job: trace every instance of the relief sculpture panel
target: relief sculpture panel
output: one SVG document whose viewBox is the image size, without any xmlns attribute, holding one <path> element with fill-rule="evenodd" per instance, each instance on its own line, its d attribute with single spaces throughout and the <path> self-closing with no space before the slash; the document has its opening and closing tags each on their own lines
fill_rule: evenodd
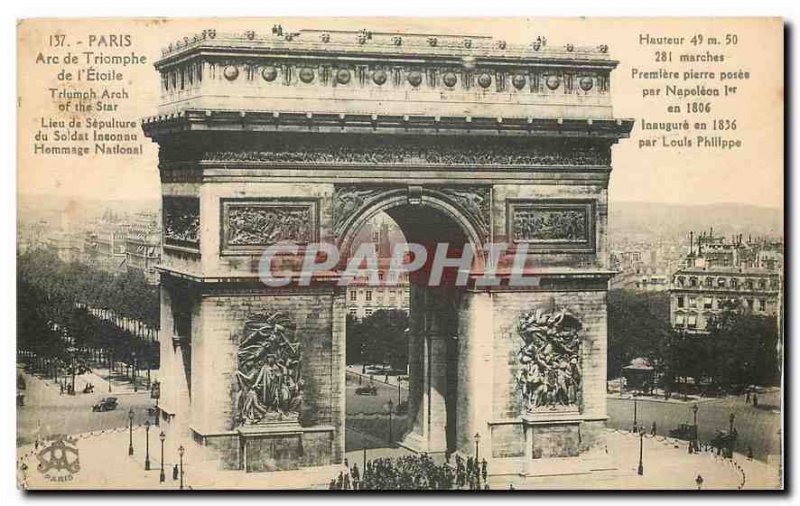
<svg viewBox="0 0 800 506">
<path fill-rule="evenodd" d="M 519 367 L 516 378 L 517 383 L 523 398 L 525 409 L 532 412 L 543 408 L 552 410 L 569 406 L 578 406 L 580 398 L 581 381 L 580 338 L 581 322 L 564 309 L 549 311 L 538 310 L 524 314 L 519 317 L 518 333 L 523 342 L 517 354 Z"/>
<path fill-rule="evenodd" d="M 316 201 L 293 201 L 273 200 L 261 201 L 223 200 L 222 205 L 222 246 L 223 254 L 238 254 L 259 253 L 267 246 L 280 243 L 306 244 L 317 239 L 317 208 Z"/>
<path fill-rule="evenodd" d="M 194 197 L 174 196 L 165 196 L 162 201 L 163 217 L 163 226 L 164 246 L 169 247 L 187 248 L 194 250 L 199 250 L 200 232 L 200 218 L 199 199 Z"/>
<path fill-rule="evenodd" d="M 594 223 L 595 217 L 593 201 L 531 201 L 512 201 L 508 208 L 509 224 L 508 235 L 514 243 L 528 243 L 533 251 L 556 252 L 593 252 L 595 248 L 595 240 Z"/>
</svg>

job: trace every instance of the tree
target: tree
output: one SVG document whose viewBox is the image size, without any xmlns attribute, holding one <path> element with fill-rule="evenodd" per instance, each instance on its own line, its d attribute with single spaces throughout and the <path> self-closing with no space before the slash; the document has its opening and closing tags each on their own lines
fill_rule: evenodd
<svg viewBox="0 0 800 506">
<path fill-rule="evenodd" d="M 408 362 L 408 334 L 407 330 L 409 325 L 408 316 L 404 311 L 396 310 L 379 310 L 355 324 L 353 328 L 359 328 L 355 332 L 360 333 L 363 346 L 362 360 L 371 363 L 389 364 L 394 369 L 405 369 Z"/>
<path fill-rule="evenodd" d="M 624 289 L 610 291 L 608 295 L 608 363 L 607 372 L 608 378 L 618 377 L 624 367 L 632 360 L 640 357 L 649 359 L 658 374 L 663 376 L 668 368 L 667 364 L 669 356 L 669 343 L 675 336 L 669 320 L 669 296 L 666 292 L 642 293 Z"/>
</svg>

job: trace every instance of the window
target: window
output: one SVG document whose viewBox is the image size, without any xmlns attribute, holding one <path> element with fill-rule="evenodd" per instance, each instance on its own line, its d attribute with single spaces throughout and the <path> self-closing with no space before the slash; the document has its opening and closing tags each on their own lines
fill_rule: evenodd
<svg viewBox="0 0 800 506">
<path fill-rule="evenodd" d="M 685 321 L 685 317 L 686 316 L 678 314 L 680 315 L 676 315 L 675 324 L 677 326 L 684 326 Z"/>
<path fill-rule="evenodd" d="M 718 287 L 721 288 L 725 288 L 726 284 L 726 279 L 721 277 L 719 278 L 718 279 Z"/>
<path fill-rule="evenodd" d="M 356 301 L 357 299 L 357 292 L 354 290 L 350 292 L 350 301 Z"/>
<path fill-rule="evenodd" d="M 764 279 L 760 279 L 758 282 L 758 287 L 760 290 L 764 290 L 766 287 L 766 280 Z"/>
<path fill-rule="evenodd" d="M 695 308 L 696 306 L 696 297 L 691 296 L 689 297 L 688 298 L 688 306 L 691 308 Z"/>
<path fill-rule="evenodd" d="M 358 316 L 357 315 L 357 308 L 350 308 L 349 310 L 349 314 L 354 317 Z"/>
<path fill-rule="evenodd" d="M 683 287 L 685 283 L 685 279 L 684 276 L 678 276 L 677 278 L 677 282 L 678 286 Z"/>
<path fill-rule="evenodd" d="M 697 316 L 695 315 L 689 315 L 687 319 L 687 326 L 690 328 L 696 328 L 697 324 Z"/>
<path fill-rule="evenodd" d="M 704 300 L 704 309 L 712 309 L 713 305 L 713 299 L 710 297 L 705 297 Z"/>
<path fill-rule="evenodd" d="M 764 299 L 759 299 L 759 311 L 763 311 L 762 312 L 766 311 L 766 300 Z"/>
<path fill-rule="evenodd" d="M 696 287 L 697 285 L 697 278 L 695 277 L 690 277 L 689 280 L 689 286 L 692 287 Z"/>
<path fill-rule="evenodd" d="M 736 278 L 732 278 L 730 282 L 730 287 L 733 289 L 737 289 L 738 287 L 738 279 Z"/>
<path fill-rule="evenodd" d="M 705 283 L 706 287 L 711 288 L 713 287 L 713 278 L 709 277 L 705 278 Z"/>
<path fill-rule="evenodd" d="M 747 290 L 753 290 L 754 286 L 753 281 L 752 279 L 747 279 L 745 282 L 745 286 Z"/>
<path fill-rule="evenodd" d="M 372 300 L 372 290 L 366 290 L 366 299 L 364 299 L 368 302 L 371 302 Z"/>
<path fill-rule="evenodd" d="M 677 299 L 677 304 L 678 308 L 684 308 L 685 306 L 685 300 L 683 296 L 678 296 Z"/>
<path fill-rule="evenodd" d="M 371 308 L 367 308 L 365 311 L 365 315 L 367 316 L 371 316 L 373 313 L 373 309 Z"/>
<path fill-rule="evenodd" d="M 383 281 L 384 277 L 384 273 L 382 272 L 378 272 L 378 277 L 379 281 Z"/>
<path fill-rule="evenodd" d="M 752 299 L 747 299 L 747 305 L 750 310 L 753 310 L 754 308 L 754 300 Z"/>
</svg>

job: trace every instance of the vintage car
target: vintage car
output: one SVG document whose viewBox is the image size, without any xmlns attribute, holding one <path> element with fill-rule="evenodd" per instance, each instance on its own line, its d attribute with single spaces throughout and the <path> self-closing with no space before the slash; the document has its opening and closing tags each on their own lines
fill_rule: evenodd
<svg viewBox="0 0 800 506">
<path fill-rule="evenodd" d="M 93 412 L 108 411 L 115 410 L 117 407 L 117 397 L 107 397 L 102 399 L 92 407 Z"/>
<path fill-rule="evenodd" d="M 696 426 L 691 424 L 684 424 L 679 425 L 678 427 L 669 431 L 669 437 L 685 440 L 695 440 L 697 437 Z"/>
</svg>

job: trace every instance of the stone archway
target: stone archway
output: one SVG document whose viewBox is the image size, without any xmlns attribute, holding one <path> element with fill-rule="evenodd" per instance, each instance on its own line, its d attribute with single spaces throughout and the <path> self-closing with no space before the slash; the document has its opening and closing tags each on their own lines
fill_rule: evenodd
<svg viewBox="0 0 800 506">
<path fill-rule="evenodd" d="M 341 217 L 348 223 L 339 241 L 339 251 L 350 251 L 354 237 L 365 223 L 380 212 L 384 212 L 397 223 L 407 242 L 425 246 L 427 258 L 425 266 L 410 274 L 409 382 L 408 415 L 411 422 L 400 444 L 416 451 L 436 452 L 455 451 L 458 447 L 458 441 L 469 439 L 470 434 L 458 434 L 458 405 L 459 389 L 458 360 L 465 343 L 460 339 L 462 322 L 469 321 L 465 314 L 468 310 L 462 306 L 466 286 L 456 286 L 454 272 L 442 276 L 442 282 L 432 287 L 429 279 L 432 261 L 440 244 L 448 244 L 447 256 L 459 257 L 467 245 L 473 249 L 471 268 L 474 274 L 482 272 L 484 260 L 482 239 L 474 221 L 481 216 L 473 216 L 457 201 L 448 197 L 448 191 L 463 196 L 476 193 L 476 188 L 463 189 L 451 188 L 431 190 L 425 188 L 376 190 L 361 186 L 357 191 L 370 197 L 349 217 Z"/>
</svg>

